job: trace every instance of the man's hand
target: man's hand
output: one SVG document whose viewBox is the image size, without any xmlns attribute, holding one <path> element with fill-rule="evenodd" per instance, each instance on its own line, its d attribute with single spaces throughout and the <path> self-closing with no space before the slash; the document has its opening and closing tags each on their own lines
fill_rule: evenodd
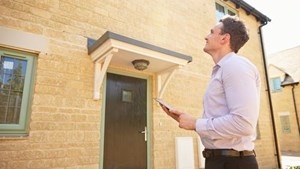
<svg viewBox="0 0 300 169">
<path fill-rule="evenodd" d="M 179 124 L 179 127 L 187 130 L 195 130 L 196 128 L 196 121 L 197 119 L 186 113 L 178 111 L 178 110 L 167 109 L 166 107 L 160 104 L 160 105 L 165 112 L 171 117 L 176 120 Z"/>
<path fill-rule="evenodd" d="M 171 111 L 175 111 L 176 110 L 171 110 L 165 107 L 164 105 L 160 104 L 160 105 L 165 112 L 171 117 L 178 122 L 179 122 L 179 119 L 178 119 L 180 115 L 180 112 L 176 111 L 177 112 L 172 112 L 171 114 Z"/>
<path fill-rule="evenodd" d="M 179 116 L 178 120 L 179 122 L 179 127 L 187 130 L 195 130 L 196 128 L 196 121 L 197 119 L 190 115 L 186 113 L 181 113 Z"/>
</svg>

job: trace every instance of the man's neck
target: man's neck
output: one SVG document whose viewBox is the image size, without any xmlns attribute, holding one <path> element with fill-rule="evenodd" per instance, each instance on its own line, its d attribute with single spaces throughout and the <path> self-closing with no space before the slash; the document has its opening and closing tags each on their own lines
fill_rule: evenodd
<svg viewBox="0 0 300 169">
<path fill-rule="evenodd" d="M 224 51 L 219 51 L 211 54 L 213 60 L 216 65 L 224 56 L 225 56 L 229 53 L 234 52 L 231 50 L 222 50 Z"/>
</svg>

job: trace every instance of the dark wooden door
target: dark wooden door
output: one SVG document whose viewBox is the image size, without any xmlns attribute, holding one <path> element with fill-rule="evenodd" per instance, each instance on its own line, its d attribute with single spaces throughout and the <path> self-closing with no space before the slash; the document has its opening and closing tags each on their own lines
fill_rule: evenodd
<svg viewBox="0 0 300 169">
<path fill-rule="evenodd" d="M 104 157 L 103 169 L 147 169 L 147 146 L 144 132 L 146 124 L 147 98 L 147 80 L 137 78 L 108 73 L 107 76 L 105 119 Z"/>
</svg>

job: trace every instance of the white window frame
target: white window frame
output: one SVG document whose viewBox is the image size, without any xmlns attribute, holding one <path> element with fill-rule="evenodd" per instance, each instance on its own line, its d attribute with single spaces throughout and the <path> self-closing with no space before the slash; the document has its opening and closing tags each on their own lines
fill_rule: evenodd
<svg viewBox="0 0 300 169">
<path fill-rule="evenodd" d="M 220 1 L 216 1 L 215 4 L 216 10 L 215 8 L 216 12 L 215 16 L 216 18 L 216 22 L 220 22 L 219 21 L 223 16 L 228 15 L 229 15 L 229 12 L 231 12 L 238 16 L 238 11 L 226 4 Z M 225 11 L 224 15 L 219 17 L 217 13 L 217 5 L 219 5 L 223 7 L 224 9 L 224 13 Z"/>
</svg>

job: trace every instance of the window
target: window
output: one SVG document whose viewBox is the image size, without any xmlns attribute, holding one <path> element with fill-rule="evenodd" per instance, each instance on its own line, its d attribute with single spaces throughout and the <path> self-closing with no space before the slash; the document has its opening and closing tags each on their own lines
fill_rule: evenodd
<svg viewBox="0 0 300 169">
<path fill-rule="evenodd" d="M 271 88 L 272 92 L 280 92 L 281 90 L 281 82 L 280 77 L 275 77 L 277 78 L 271 78 Z"/>
<path fill-rule="evenodd" d="M 283 115 L 281 116 L 280 117 L 280 121 L 281 125 L 282 133 L 289 134 L 287 133 L 291 133 L 291 128 L 290 124 L 289 115 Z"/>
<path fill-rule="evenodd" d="M 33 85 L 33 78 L 35 63 L 35 56 L 30 53 L 15 51 L 4 48 L 0 48 L 0 135 L 15 135 L 20 136 L 29 134 L 27 130 L 31 104 L 31 100 Z"/>
<path fill-rule="evenodd" d="M 216 3 L 216 19 L 218 23 L 219 21 L 222 17 L 226 15 L 230 15 L 232 16 L 237 15 L 237 12 L 228 6 L 224 4 L 225 5 L 220 5 L 224 3 L 218 3 L 220 2 Z"/>
</svg>

